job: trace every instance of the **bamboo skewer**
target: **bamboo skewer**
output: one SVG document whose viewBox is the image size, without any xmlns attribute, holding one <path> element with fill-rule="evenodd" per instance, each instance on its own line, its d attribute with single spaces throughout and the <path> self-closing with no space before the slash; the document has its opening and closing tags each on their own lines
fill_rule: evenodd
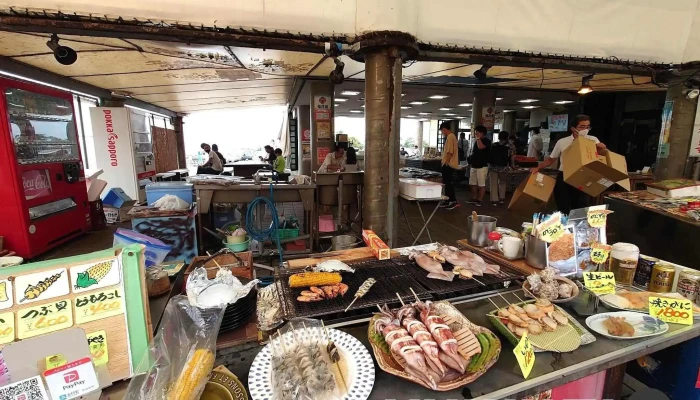
<svg viewBox="0 0 700 400">
<path fill-rule="evenodd" d="M 398 294 L 400 293 L 396 293 L 396 295 L 402 306 L 405 306 L 405 304 L 400 295 Z"/>
<path fill-rule="evenodd" d="M 345 389 L 345 393 L 349 393 L 349 390 L 341 368 L 339 364 L 340 360 L 340 354 L 334 342 L 330 340 L 330 336 L 327 329 L 322 319 L 321 321 L 323 330 L 325 334 L 327 341 L 326 350 L 331 361 L 337 368 L 343 382 L 343 385 Z"/>
<path fill-rule="evenodd" d="M 409 288 L 412 293 L 416 299 L 418 303 L 422 303 L 422 302 L 415 292 L 412 288 L 413 287 Z"/>
</svg>

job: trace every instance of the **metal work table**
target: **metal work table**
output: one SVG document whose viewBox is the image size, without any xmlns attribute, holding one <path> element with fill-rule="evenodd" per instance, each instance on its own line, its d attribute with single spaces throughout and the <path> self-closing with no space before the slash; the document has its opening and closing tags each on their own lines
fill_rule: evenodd
<svg viewBox="0 0 700 400">
<path fill-rule="evenodd" d="M 484 399 L 515 399 L 523 396 L 535 394 L 626 363 L 640 357 L 700 336 L 700 325 L 687 326 L 671 324 L 668 332 L 659 336 L 635 340 L 616 340 L 608 339 L 592 332 L 597 340 L 570 353 L 559 354 L 549 352 L 536 354 L 534 367 L 528 379 L 524 380 L 512 350 L 513 346 L 497 333 L 502 345 L 502 350 L 497 363 L 476 381 L 460 389 L 444 392 L 432 391 L 382 371 L 375 363 L 375 384 L 369 399 L 461 399 L 465 398 Z M 253 360 L 262 347 L 256 347 L 237 350 L 231 349 L 224 350 L 226 365 L 247 386 L 249 370 Z M 488 321 L 486 314 L 494 309 L 493 304 L 485 298 L 454 304 L 471 322 L 495 331 L 493 325 Z M 355 336 L 372 352 L 367 337 L 367 324 L 363 323 L 350 327 L 338 328 Z M 503 300 L 497 294 L 493 300 L 498 304 L 502 304 Z M 504 294 L 505 298 L 512 297 L 513 302 L 517 300 L 513 295 Z M 569 312 L 576 318 L 585 326 L 584 320 Z M 514 292 L 523 299 L 523 294 L 521 290 Z"/>
<path fill-rule="evenodd" d="M 202 214 L 208 214 L 212 203 L 248 203 L 257 197 L 263 197 L 270 198 L 270 183 L 255 184 L 251 181 L 242 180 L 239 184 L 222 185 L 207 183 L 194 183 L 198 205 L 198 234 L 200 255 L 204 252 L 203 243 Z M 302 202 L 305 215 L 305 227 L 313 235 L 314 217 L 315 213 L 314 202 L 315 184 L 303 185 L 284 183 L 273 183 L 273 197 L 275 203 L 292 202 Z M 261 203 L 260 208 L 265 207 Z"/>
</svg>

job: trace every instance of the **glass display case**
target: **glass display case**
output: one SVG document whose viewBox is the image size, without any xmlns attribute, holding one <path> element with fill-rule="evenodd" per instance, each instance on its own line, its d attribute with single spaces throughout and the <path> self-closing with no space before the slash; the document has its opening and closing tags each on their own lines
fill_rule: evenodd
<svg viewBox="0 0 700 400">
<path fill-rule="evenodd" d="M 80 157 L 75 128 L 73 109 L 71 103 L 67 100 L 15 88 L 5 90 L 8 119 L 10 123 L 10 133 L 14 146 L 18 164 L 31 164 L 53 162 L 79 161 Z"/>
</svg>

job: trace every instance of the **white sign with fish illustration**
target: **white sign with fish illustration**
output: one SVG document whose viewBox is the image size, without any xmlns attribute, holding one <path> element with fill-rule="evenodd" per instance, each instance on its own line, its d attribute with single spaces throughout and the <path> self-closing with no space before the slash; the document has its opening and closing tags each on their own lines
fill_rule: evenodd
<svg viewBox="0 0 700 400">
<path fill-rule="evenodd" d="M 121 267 L 119 257 L 107 260 L 103 260 L 95 263 L 81 265 L 70 268 L 70 285 L 74 293 L 78 293 L 115 285 L 120 283 L 121 279 L 121 275 L 120 271 Z"/>
<path fill-rule="evenodd" d="M 0 310 L 6 309 L 12 307 L 14 304 L 13 298 L 12 281 L 5 279 L 0 281 Z"/>
<path fill-rule="evenodd" d="M 64 267 L 59 269 L 49 270 L 26 275 L 17 276 L 15 279 L 15 297 L 19 303 L 25 304 L 49 299 L 70 294 L 70 288 L 68 274 Z"/>
</svg>

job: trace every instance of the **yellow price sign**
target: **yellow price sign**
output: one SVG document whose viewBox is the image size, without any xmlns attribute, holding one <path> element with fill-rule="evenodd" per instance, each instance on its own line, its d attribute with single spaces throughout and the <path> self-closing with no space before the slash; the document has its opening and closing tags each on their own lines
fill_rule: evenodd
<svg viewBox="0 0 700 400">
<path fill-rule="evenodd" d="M 613 272 L 587 272 L 583 274 L 584 278 L 584 285 L 591 291 L 597 294 L 615 294 L 615 278 Z"/>
<path fill-rule="evenodd" d="M 513 351 L 516 358 L 519 364 L 524 377 L 526 380 L 529 375 L 534 365 L 535 357 L 534 350 L 528 337 L 527 336 L 527 332 L 526 332 L 521 338 L 518 344 Z"/>
<path fill-rule="evenodd" d="M 92 357 L 93 362 L 95 366 L 99 366 L 108 363 L 109 359 L 108 353 L 107 338 L 106 332 L 104 330 L 100 330 L 86 335 L 88 343 Z"/>
<path fill-rule="evenodd" d="M 591 247 L 590 257 L 591 261 L 597 264 L 602 264 L 608 259 L 612 246 L 599 243 L 594 243 Z"/>
<path fill-rule="evenodd" d="M 20 309 L 17 312 L 17 339 L 24 339 L 68 328 L 73 326 L 74 320 L 73 321 L 72 303 L 71 299 L 66 299 L 37 306 Z"/>
<path fill-rule="evenodd" d="M 15 316 L 13 312 L 9 312 L 0 314 L 0 344 L 4 344 L 12 342 L 15 340 Z"/>
<path fill-rule="evenodd" d="M 649 311 L 650 315 L 668 323 L 671 323 L 687 325 L 693 325 L 693 306 L 691 301 L 686 299 L 655 297 L 649 296 Z"/>
<path fill-rule="evenodd" d="M 606 226 L 607 215 L 613 212 L 612 211 L 603 209 L 592 209 L 587 212 L 587 219 L 588 223 L 591 227 L 598 228 L 602 228 Z"/>
</svg>

